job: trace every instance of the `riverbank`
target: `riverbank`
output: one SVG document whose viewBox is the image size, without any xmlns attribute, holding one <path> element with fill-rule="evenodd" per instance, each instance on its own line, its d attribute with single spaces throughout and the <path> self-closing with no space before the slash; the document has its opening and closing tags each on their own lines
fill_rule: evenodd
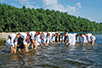
<svg viewBox="0 0 102 68">
<path fill-rule="evenodd" d="M 0 33 L 0 40 L 5 40 L 7 36 L 13 33 L 13 34 L 17 34 L 19 32 L 9 32 L 5 33 L 7 32 L 4 32 Z"/>
<path fill-rule="evenodd" d="M 21 32 L 4 32 L 0 33 L 0 40 L 5 40 L 8 35 L 12 34 L 23 33 Z M 57 33 L 64 33 L 62 32 L 54 32 Z M 26 32 L 25 31 L 25 33 L 26 33 Z"/>
</svg>

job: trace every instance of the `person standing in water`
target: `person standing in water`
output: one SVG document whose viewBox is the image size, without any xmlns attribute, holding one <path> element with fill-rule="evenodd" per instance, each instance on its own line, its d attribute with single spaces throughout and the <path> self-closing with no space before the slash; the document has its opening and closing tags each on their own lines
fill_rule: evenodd
<svg viewBox="0 0 102 68">
<path fill-rule="evenodd" d="M 29 34 L 31 38 L 31 49 L 33 49 L 35 45 L 35 48 L 39 46 L 37 46 L 35 40 L 35 36 L 38 32 L 39 31 L 34 32 L 36 31 L 31 31 L 27 34 Z"/>
<path fill-rule="evenodd" d="M 88 46 L 91 41 L 92 46 L 93 44 L 94 46 L 95 36 L 90 33 L 89 34 L 85 33 L 84 36 L 85 34 L 87 41 Z"/>
<path fill-rule="evenodd" d="M 87 40 L 85 35 L 80 34 L 81 38 L 81 43 L 83 44 L 87 44 Z"/>
<path fill-rule="evenodd" d="M 43 44 L 41 42 L 40 32 L 38 31 L 36 31 L 36 33 L 34 37 L 35 37 L 35 44 L 38 46 L 43 46 Z"/>
<path fill-rule="evenodd" d="M 66 32 L 64 32 L 63 38 L 63 42 L 67 42 L 68 33 Z"/>
<path fill-rule="evenodd" d="M 75 45 L 76 41 L 75 39 L 75 35 L 73 34 L 68 34 L 68 36 L 66 40 L 67 40 L 67 41 L 66 45 L 70 44 L 71 45 Z"/>
<path fill-rule="evenodd" d="M 76 44 L 78 44 L 79 40 L 79 35 L 77 33 L 76 36 L 75 34 Z"/>
<path fill-rule="evenodd" d="M 62 41 L 62 37 L 60 33 L 58 33 L 58 42 L 61 42 Z"/>
<path fill-rule="evenodd" d="M 6 39 L 6 43 L 5 44 L 11 48 L 10 53 L 12 53 L 16 52 L 17 42 L 17 41 L 20 36 L 19 32 L 17 35 L 15 34 L 8 35 Z"/>
<path fill-rule="evenodd" d="M 27 45 L 26 38 L 27 38 L 27 34 L 25 33 L 20 33 L 21 37 L 23 41 L 23 44 L 25 48 L 26 53 L 28 50 L 29 45 Z"/>
<path fill-rule="evenodd" d="M 55 36 L 55 42 L 58 42 L 58 33 L 56 33 Z"/>
<path fill-rule="evenodd" d="M 50 41 L 50 33 L 47 32 L 46 38 L 45 42 L 47 43 L 44 45 L 48 46 Z"/>
</svg>

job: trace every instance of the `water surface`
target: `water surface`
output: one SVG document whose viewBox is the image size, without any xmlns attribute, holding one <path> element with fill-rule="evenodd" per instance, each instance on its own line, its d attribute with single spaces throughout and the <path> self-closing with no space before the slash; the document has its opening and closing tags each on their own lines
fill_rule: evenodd
<svg viewBox="0 0 102 68">
<path fill-rule="evenodd" d="M 13 67 L 20 68 L 18 67 L 23 68 L 102 68 L 102 41 L 101 43 L 102 39 L 102 35 L 100 34 L 96 34 L 96 39 L 95 44 L 94 46 L 90 45 L 86 45 L 80 44 L 72 46 L 71 45 L 67 46 L 66 47 L 65 43 L 56 43 L 51 45 L 51 43 L 49 46 L 45 47 L 45 46 L 41 48 L 39 48 L 36 50 L 30 50 L 32 51 L 25 53 L 27 52 L 23 52 L 14 54 L 10 54 L 8 53 L 9 51 L 9 47 L 3 45 L 4 43 L 4 41 L 0 47 L 0 68 L 11 68 Z"/>
</svg>

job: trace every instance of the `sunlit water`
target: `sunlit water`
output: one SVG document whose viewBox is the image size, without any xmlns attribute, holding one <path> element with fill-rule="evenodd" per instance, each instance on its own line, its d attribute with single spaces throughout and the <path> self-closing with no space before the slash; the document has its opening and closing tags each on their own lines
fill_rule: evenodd
<svg viewBox="0 0 102 68">
<path fill-rule="evenodd" d="M 35 50 L 32 50 L 28 52 L 23 52 L 14 54 L 10 54 L 8 53 L 9 51 L 9 47 L 2 45 L 0 47 L 0 68 L 11 68 L 9 67 L 14 68 L 14 67 L 16 68 L 20 68 L 18 67 L 23 68 L 102 68 L 102 36 L 101 34 L 97 34 L 96 36 L 95 34 L 96 38 L 95 44 L 94 46 L 90 45 L 84 45 L 80 44 L 72 46 L 71 45 L 67 46 L 66 47 L 65 43 L 58 43 L 52 44 L 46 47 L 41 47 Z"/>
</svg>

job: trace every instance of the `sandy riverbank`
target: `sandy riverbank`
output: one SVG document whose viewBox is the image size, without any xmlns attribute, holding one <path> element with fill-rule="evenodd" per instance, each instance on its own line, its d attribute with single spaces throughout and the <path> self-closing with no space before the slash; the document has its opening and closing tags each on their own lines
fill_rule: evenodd
<svg viewBox="0 0 102 68">
<path fill-rule="evenodd" d="M 0 40 L 5 40 L 7 36 L 13 33 L 15 34 L 20 33 L 22 32 L 3 32 L 1 33 L 0 34 Z M 54 32 L 57 33 L 63 33 L 61 32 Z M 26 32 L 25 31 L 25 33 L 26 33 Z"/>
<path fill-rule="evenodd" d="M 7 32 L 3 32 L 1 33 L 0 34 L 0 40 L 5 40 L 8 35 L 13 34 L 17 34 L 19 32 L 9 32 L 5 33 Z"/>
</svg>

